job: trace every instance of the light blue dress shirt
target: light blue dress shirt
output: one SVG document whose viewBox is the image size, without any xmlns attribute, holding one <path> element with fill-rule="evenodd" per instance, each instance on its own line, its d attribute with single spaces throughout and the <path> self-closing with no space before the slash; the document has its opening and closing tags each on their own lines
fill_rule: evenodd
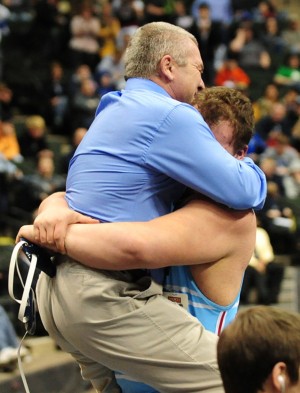
<svg viewBox="0 0 300 393">
<path fill-rule="evenodd" d="M 235 209 L 259 208 L 263 206 L 266 193 L 266 183 L 264 174 L 248 157 L 242 161 L 236 160 L 219 144 L 200 114 L 191 106 L 173 99 L 159 86 L 150 80 L 142 79 L 129 79 L 123 91 L 109 93 L 102 97 L 93 122 L 71 161 L 67 178 L 66 197 L 69 206 L 75 210 L 105 222 L 120 221 L 146 221 L 158 216 L 171 212 L 185 190 L 187 186 L 215 200 Z"/>
</svg>

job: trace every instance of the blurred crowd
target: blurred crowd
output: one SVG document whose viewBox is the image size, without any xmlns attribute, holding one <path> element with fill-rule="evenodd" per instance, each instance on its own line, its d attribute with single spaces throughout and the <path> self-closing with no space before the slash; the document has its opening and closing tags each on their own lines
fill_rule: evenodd
<svg viewBox="0 0 300 393">
<path fill-rule="evenodd" d="M 123 57 L 128 41 L 137 28 L 145 23 L 162 20 L 181 26 L 194 34 L 198 41 L 205 68 L 203 76 L 206 86 L 226 86 L 242 90 L 253 102 L 256 124 L 248 153 L 267 175 L 268 193 L 265 207 L 258 214 L 259 224 L 268 234 L 275 254 L 289 254 L 300 263 L 300 16 L 279 7 L 276 1 L 200 0 L 97 0 L 91 1 L 27 0 L 2 0 L 0 7 L 0 234 L 14 237 L 19 226 L 31 222 L 41 201 L 53 192 L 64 190 L 69 160 L 92 122 L 100 97 L 111 90 L 122 89 L 125 83 Z"/>
</svg>

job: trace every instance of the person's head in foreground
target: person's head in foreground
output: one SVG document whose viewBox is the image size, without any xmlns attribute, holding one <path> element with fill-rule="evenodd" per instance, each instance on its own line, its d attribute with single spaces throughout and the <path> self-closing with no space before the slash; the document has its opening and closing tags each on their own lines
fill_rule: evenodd
<svg viewBox="0 0 300 393">
<path fill-rule="evenodd" d="M 239 312 L 235 320 L 224 329 L 220 336 L 217 349 L 218 355 L 218 362 L 224 386 L 226 393 L 300 393 L 299 373 L 300 369 L 300 314 L 294 313 L 278 308 L 267 306 L 257 306 Z"/>
</svg>

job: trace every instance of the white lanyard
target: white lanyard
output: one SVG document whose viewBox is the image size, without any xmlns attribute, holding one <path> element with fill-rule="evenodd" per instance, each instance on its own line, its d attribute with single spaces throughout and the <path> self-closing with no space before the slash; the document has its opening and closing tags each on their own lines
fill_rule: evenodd
<svg viewBox="0 0 300 393">
<path fill-rule="evenodd" d="M 24 314 L 26 314 L 26 308 L 28 304 L 29 294 L 30 296 L 31 287 L 35 272 L 37 263 L 37 256 L 34 254 L 32 254 L 32 258 L 29 267 L 28 273 L 26 279 L 25 286 L 21 275 L 18 264 L 18 259 L 19 253 L 26 241 L 21 241 L 17 243 L 13 250 L 10 261 L 8 283 L 8 288 L 9 294 L 13 300 L 20 304 L 18 315 L 19 320 L 24 323 L 28 322 L 28 317 Z M 14 294 L 14 282 L 15 270 L 17 270 L 18 275 L 24 289 L 21 299 L 17 299 Z"/>
<path fill-rule="evenodd" d="M 33 280 L 38 258 L 35 254 L 31 254 L 31 260 L 29 264 L 29 268 L 26 279 L 25 285 L 19 269 L 18 260 L 19 254 L 22 249 L 23 245 L 27 245 L 27 241 L 19 241 L 16 245 L 13 250 L 10 261 L 8 280 L 8 288 L 9 294 L 13 300 L 20 304 L 18 315 L 18 319 L 25 324 L 26 331 L 20 343 L 18 350 L 18 362 L 20 373 L 26 393 L 30 393 L 22 365 L 20 350 L 23 342 L 28 333 L 33 334 L 35 329 L 35 323 L 36 303 L 35 294 L 32 285 Z M 23 287 L 23 293 L 21 299 L 17 299 L 14 294 L 14 285 L 15 271 L 16 271 Z"/>
</svg>

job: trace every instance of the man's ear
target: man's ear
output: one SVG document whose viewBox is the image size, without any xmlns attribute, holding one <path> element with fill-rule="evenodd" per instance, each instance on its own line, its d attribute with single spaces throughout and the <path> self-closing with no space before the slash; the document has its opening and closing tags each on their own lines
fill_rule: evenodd
<svg viewBox="0 0 300 393">
<path fill-rule="evenodd" d="M 244 159 L 247 153 L 248 149 L 248 145 L 245 145 L 244 147 L 238 150 L 234 156 L 236 158 L 239 160 L 240 160 Z"/>
<path fill-rule="evenodd" d="M 280 392 L 281 393 L 285 393 L 288 376 L 287 375 L 286 368 L 286 364 L 283 362 L 279 362 L 274 365 L 271 374 L 273 384 Z"/>
<path fill-rule="evenodd" d="M 176 64 L 173 59 L 170 55 L 164 55 L 159 64 L 159 69 L 158 71 L 161 77 L 165 79 L 166 83 L 167 82 L 173 81 L 174 77 L 174 71 Z"/>
</svg>

